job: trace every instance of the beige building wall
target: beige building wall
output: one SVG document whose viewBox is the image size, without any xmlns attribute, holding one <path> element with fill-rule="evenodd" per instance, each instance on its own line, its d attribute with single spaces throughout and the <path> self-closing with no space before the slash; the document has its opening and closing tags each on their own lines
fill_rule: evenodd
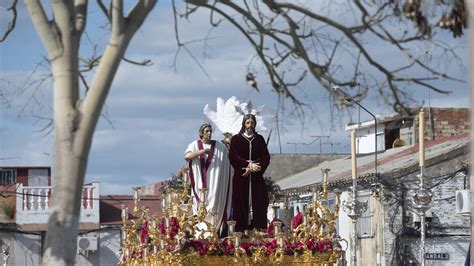
<svg viewBox="0 0 474 266">
<path fill-rule="evenodd" d="M 370 195 L 369 203 L 370 207 L 371 219 L 371 234 L 362 236 L 358 235 L 357 239 L 358 243 L 358 247 L 357 254 L 358 265 L 385 265 L 385 262 L 383 250 L 384 250 L 383 243 L 383 210 L 380 202 Z"/>
</svg>

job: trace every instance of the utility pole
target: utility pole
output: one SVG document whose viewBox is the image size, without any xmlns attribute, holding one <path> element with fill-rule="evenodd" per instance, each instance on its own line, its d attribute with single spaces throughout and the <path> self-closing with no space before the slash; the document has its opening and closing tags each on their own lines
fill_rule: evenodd
<svg viewBox="0 0 474 266">
<path fill-rule="evenodd" d="M 296 154 L 297 152 L 297 145 L 305 145 L 305 143 L 301 143 L 291 142 L 287 142 L 287 144 L 291 144 L 294 145 L 295 151 Z"/>
<path fill-rule="evenodd" d="M 309 137 L 316 138 L 314 141 L 307 145 L 309 145 L 313 143 L 318 140 L 319 140 L 319 154 L 322 155 L 322 138 L 328 138 L 329 141 L 329 136 L 317 135 L 313 135 L 315 136 L 311 136 Z"/>
</svg>

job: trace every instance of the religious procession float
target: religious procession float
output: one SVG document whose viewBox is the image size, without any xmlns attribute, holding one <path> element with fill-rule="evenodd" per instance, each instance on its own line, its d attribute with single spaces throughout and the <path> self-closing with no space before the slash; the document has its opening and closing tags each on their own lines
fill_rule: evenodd
<svg viewBox="0 0 474 266">
<path fill-rule="evenodd" d="M 339 194 L 336 194 L 336 205 L 334 211 L 328 208 L 327 176 L 325 176 L 322 187 L 313 189 L 312 194 L 312 202 L 307 209 L 299 213 L 294 217 L 289 216 L 289 195 L 283 196 L 280 203 L 276 202 L 272 205 L 273 211 L 273 220 L 269 223 L 267 231 L 247 230 L 240 232 L 235 231 L 235 221 L 227 221 L 228 233 L 224 238 L 219 236 L 219 230 L 205 220 L 208 214 L 205 207 L 207 191 L 203 188 L 200 192 L 202 200 L 197 214 L 193 215 L 192 209 L 190 185 L 188 181 L 188 169 L 184 169 L 182 176 L 171 179 L 161 190 L 162 208 L 163 212 L 161 216 L 151 214 L 146 206 L 140 206 L 138 189 L 135 189 L 134 198 L 133 220 L 128 215 L 128 208 L 124 207 L 122 211 L 123 226 L 122 231 L 121 265 L 213 265 L 217 264 L 226 265 L 275 264 L 332 265 L 340 259 L 342 251 L 340 242 L 345 241 L 336 234 L 335 227 L 340 205 Z M 284 225 L 278 214 L 279 206 L 283 206 L 286 220 L 291 221 L 291 225 Z M 277 199 L 280 195 L 271 194 L 272 199 Z M 209 213 L 214 218 L 216 213 Z"/>
<path fill-rule="evenodd" d="M 328 206 L 328 171 L 324 171 L 322 185 L 312 188 L 306 195 L 312 196 L 311 203 L 304 209 L 290 215 L 290 202 L 295 195 L 283 194 L 278 185 L 273 184 L 270 177 L 264 180 L 263 173 L 268 165 L 270 158 L 264 138 L 256 132 L 264 131 L 263 122 L 259 113 L 264 107 L 253 108 L 251 102 L 241 104 L 234 96 L 226 101 L 217 98 L 217 113 L 204 106 L 204 113 L 219 129 L 227 137 L 232 136 L 230 142 L 225 139 L 220 143 L 211 139 L 213 128 L 210 123 L 204 123 L 199 129 L 200 139 L 191 143 L 185 153 L 184 159 L 190 163 L 160 188 L 162 213 L 151 213 L 146 206 L 140 206 L 139 189 L 135 187 L 134 198 L 134 209 L 129 218 L 129 209 L 122 207 L 122 243 L 120 265 L 224 265 L 283 264 L 330 265 L 335 263 L 342 257 L 341 240 L 335 229 L 340 206 L 339 193 L 335 193 L 336 203 L 333 211 Z M 273 209 L 272 219 L 267 219 L 266 212 L 269 198 Z M 233 186 L 231 185 L 229 160 L 234 169 Z M 237 185 L 238 189 L 231 190 Z"/>
</svg>

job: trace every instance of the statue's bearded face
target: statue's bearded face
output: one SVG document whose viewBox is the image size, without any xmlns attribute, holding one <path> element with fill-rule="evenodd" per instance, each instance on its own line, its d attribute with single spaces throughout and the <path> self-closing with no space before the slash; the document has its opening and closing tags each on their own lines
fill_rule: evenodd
<svg viewBox="0 0 474 266">
<path fill-rule="evenodd" d="M 244 126 L 246 130 L 246 131 L 250 132 L 254 132 L 255 130 L 255 124 L 256 124 L 254 120 L 251 118 L 250 118 L 245 121 Z"/>
</svg>

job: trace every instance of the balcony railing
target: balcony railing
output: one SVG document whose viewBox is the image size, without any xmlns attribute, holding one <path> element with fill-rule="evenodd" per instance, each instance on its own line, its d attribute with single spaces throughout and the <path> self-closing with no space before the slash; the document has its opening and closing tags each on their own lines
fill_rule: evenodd
<svg viewBox="0 0 474 266">
<path fill-rule="evenodd" d="M 50 209 L 52 203 L 51 200 L 51 186 L 24 186 L 19 183 L 17 190 L 16 209 L 16 224 L 38 224 L 47 223 Z M 99 223 L 99 183 L 93 183 L 90 185 L 83 186 L 83 196 L 81 202 L 81 210 L 80 223 Z"/>
</svg>

